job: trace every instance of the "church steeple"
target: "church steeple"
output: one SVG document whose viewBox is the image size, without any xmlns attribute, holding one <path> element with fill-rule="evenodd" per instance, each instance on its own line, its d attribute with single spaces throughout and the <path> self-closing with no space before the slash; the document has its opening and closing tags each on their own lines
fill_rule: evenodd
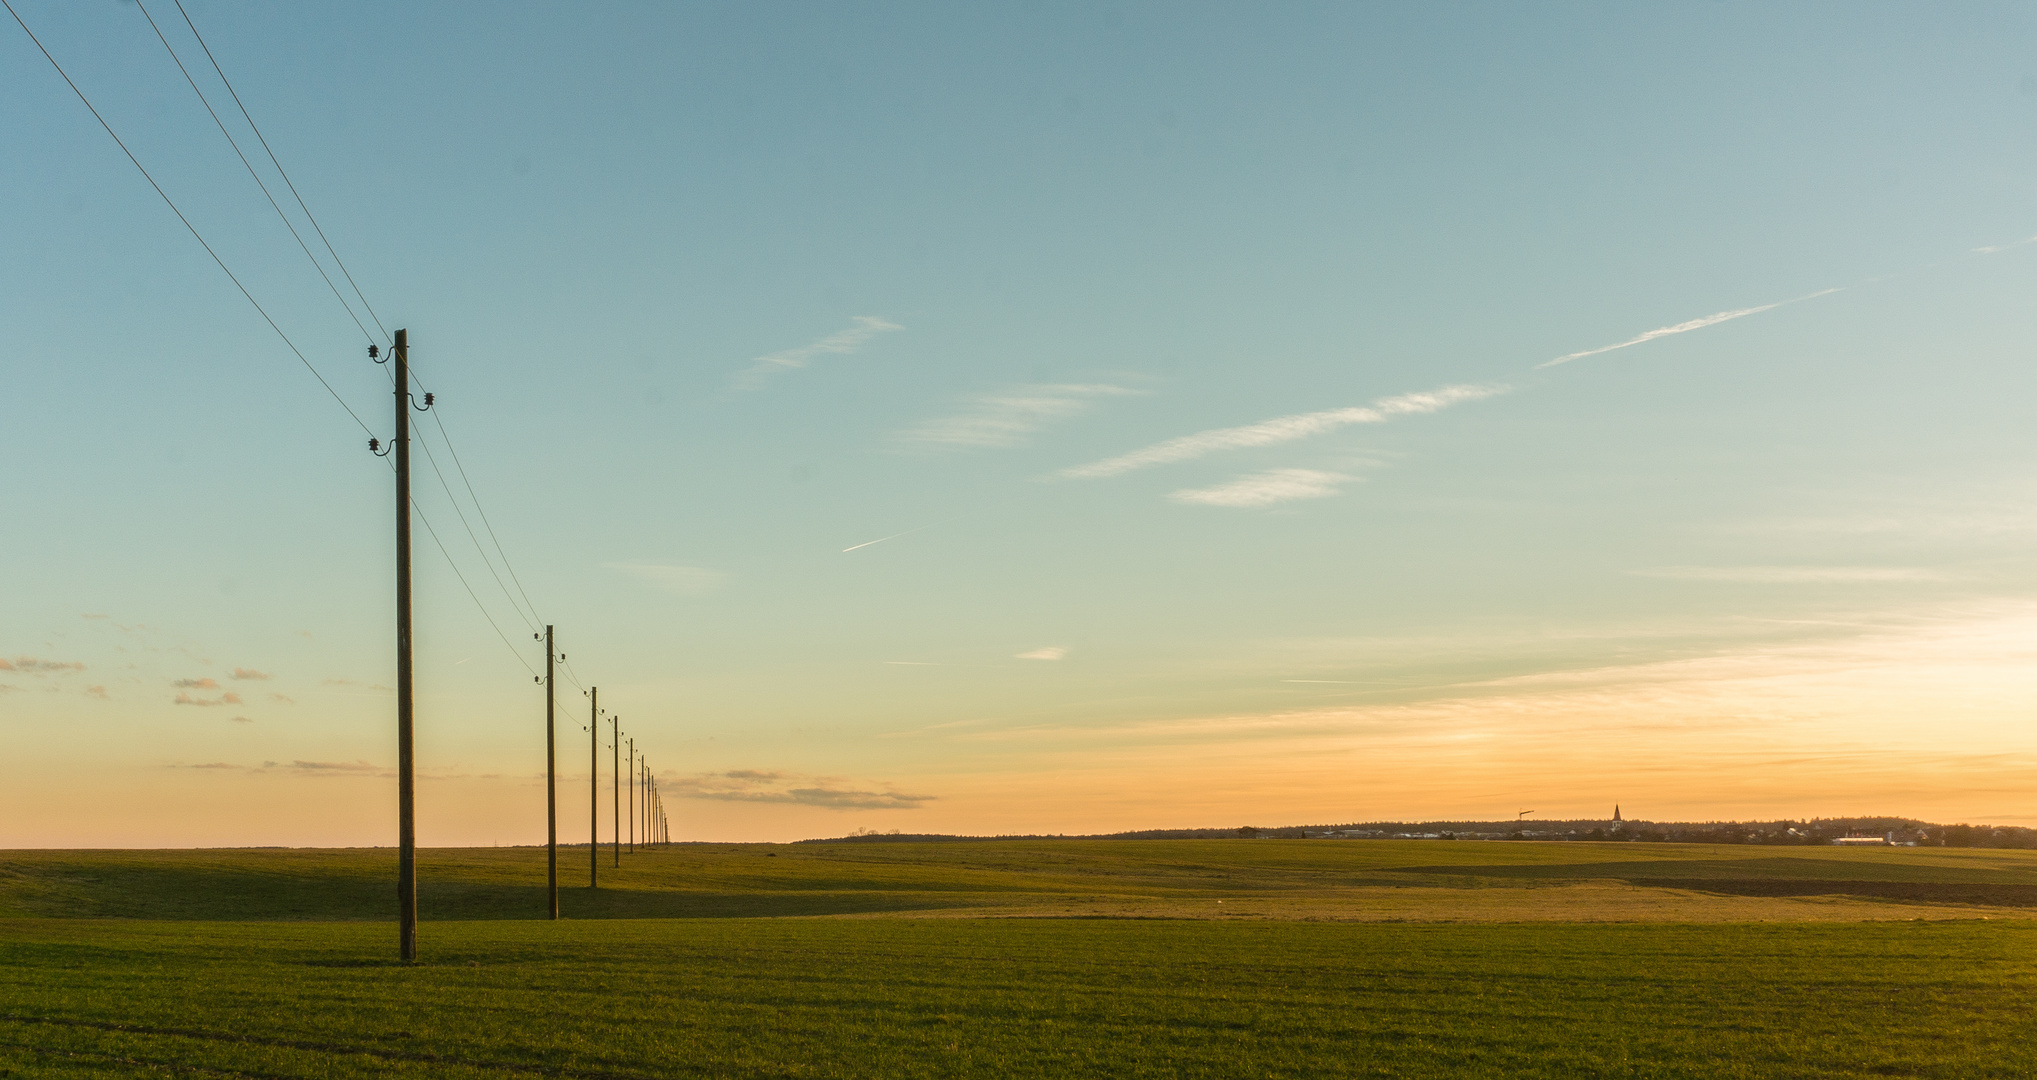
<svg viewBox="0 0 2037 1080">
<path fill-rule="evenodd" d="M 1616 803 L 1615 811 L 1612 820 L 1617 823 L 1622 821 L 1621 812 L 1619 807 Z"/>
</svg>

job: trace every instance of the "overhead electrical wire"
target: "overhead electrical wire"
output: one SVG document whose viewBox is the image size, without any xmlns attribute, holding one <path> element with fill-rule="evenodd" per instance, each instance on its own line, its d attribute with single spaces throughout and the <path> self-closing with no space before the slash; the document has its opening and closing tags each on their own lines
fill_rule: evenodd
<svg viewBox="0 0 2037 1080">
<path fill-rule="evenodd" d="M 174 0 L 181 15 L 252 130 L 329 253 L 353 288 L 363 307 L 384 335 L 385 342 L 392 339 L 324 233 L 283 167 L 226 76 L 180 1 Z"/>
<path fill-rule="evenodd" d="M 479 599 L 445 546 L 414 496 L 410 500 L 411 509 L 424 524 L 429 535 L 484 618 L 502 641 L 534 677 L 538 674 L 517 648 L 507 637 Z M 390 468 L 394 471 L 394 463 L 390 462 Z"/>
<path fill-rule="evenodd" d="M 448 432 L 435 409 L 432 415 L 468 491 L 469 495 L 493 542 L 505 568 L 509 573 L 530 612 L 533 622 L 540 622 L 534 603 L 530 601 L 486 515 L 478 496 L 469 480 Z"/>
<path fill-rule="evenodd" d="M 374 432 L 310 361 L 235 274 L 114 130 L 109 123 L 29 27 L 8 0 L 0 0 L 0 7 L 4 7 L 68 86 L 178 219 L 283 342 L 328 393 L 367 435 L 373 438 Z M 334 295 L 360 330 L 373 343 L 373 338 L 310 248 L 240 148 L 161 30 L 144 6 L 137 0 L 137 5 L 160 41 L 248 172 Z M 315 218 L 241 100 L 179 0 L 175 1 L 180 13 L 247 122 L 321 241 L 367 313 L 387 340 L 390 335 Z M 497 552 L 529 611 L 527 625 L 543 621 L 537 617 L 535 605 L 530 599 L 490 522 L 446 428 L 433 409 L 435 423 L 463 481 L 469 497 L 489 534 Z M 412 497 L 411 508 L 425 525 L 428 534 L 485 620 L 523 666 L 535 676 L 536 672 L 502 630 L 463 573 L 416 500 Z M 426 439 L 420 437 L 427 458 L 475 547 L 519 618 L 526 618 L 525 607 L 519 607 L 495 568 L 461 509 L 447 477 L 439 467 Z M 581 685 L 576 674 L 568 664 L 566 668 L 569 679 L 585 693 L 587 688 Z"/>
<path fill-rule="evenodd" d="M 135 0 L 136 5 L 152 28 L 221 132 L 271 205 L 329 288 L 370 343 L 375 341 L 338 289 L 275 199 L 189 72 L 141 0 Z"/>
<path fill-rule="evenodd" d="M 428 460 L 439 479 L 458 517 L 488 569 L 518 617 L 526 622 L 526 628 L 535 631 L 536 625 L 516 604 L 516 598 L 512 596 L 474 532 L 443 473 L 438 467 L 427 439 L 421 437 L 416 441 L 425 451 Z"/>
<path fill-rule="evenodd" d="M 484 618 L 527 671 L 536 676 L 536 671 L 523 657 L 478 599 L 472 588 L 451 558 L 430 522 L 412 498 L 412 506 L 420 520 L 425 524 L 427 531 L 470 596 L 474 601 Z"/>
<path fill-rule="evenodd" d="M 390 335 L 373 310 L 363 291 L 347 269 L 332 243 L 323 231 L 301 194 L 295 187 L 277 156 L 240 98 L 214 55 L 180 0 L 173 0 L 193 37 L 200 45 L 223 85 L 227 88 L 237 107 L 262 146 L 278 174 L 283 180 L 336 265 L 342 272 L 361 304 L 387 340 Z M 272 206 L 284 222 L 328 285 L 330 289 L 362 332 L 373 342 L 372 336 L 368 335 L 351 305 L 339 291 L 281 208 L 239 148 L 238 144 L 226 130 L 225 126 L 197 86 L 160 29 L 142 5 L 141 0 L 137 0 L 137 5 L 159 37 L 198 96 L 242 161 Z M 494 531 L 483 506 L 467 474 L 441 418 L 434 411 L 433 420 L 440 430 L 441 436 L 461 475 L 470 500 L 484 523 L 484 527 L 490 534 L 498 556 L 509 573 L 523 599 L 524 604 L 528 609 L 527 624 L 533 626 L 542 622 L 533 603 L 529 598 L 504 549 Z M 465 517 L 458 505 L 457 498 L 452 496 L 449 484 L 444 475 L 439 469 L 427 446 L 427 456 L 435 472 L 439 474 L 442 484 L 446 486 L 451 499 L 465 526 Z M 494 567 L 469 526 L 468 530 L 489 569 L 495 574 Z M 498 584 L 507 595 L 507 588 L 496 574 Z M 517 608 L 519 617 L 526 617 L 523 608 Z M 512 608 L 516 607 L 515 599 L 511 598 Z M 423 382 L 420 378 L 418 386 L 423 387 Z"/>
<path fill-rule="evenodd" d="M 374 433 L 301 351 L 236 276 L 120 138 L 86 96 L 34 34 L 7 0 L 0 0 L 0 7 L 4 7 L 97 121 L 223 272 L 303 365 L 371 438 Z"/>
<path fill-rule="evenodd" d="M 480 544 L 458 503 L 457 497 L 453 492 L 446 476 L 438 465 L 430 447 L 428 439 L 420 435 L 417 439 L 418 444 L 424 448 L 428 464 L 441 483 L 446 492 L 453 507 L 488 568 L 519 618 L 526 618 L 526 627 L 534 631 L 544 621 L 537 617 L 535 606 L 531 605 L 530 614 L 527 619 L 523 610 L 517 607 L 515 597 L 510 596 L 508 589 Z M 441 421 L 437 420 L 438 403 L 434 402 L 427 412 L 433 416 L 440 429 L 441 435 L 445 440 L 448 451 L 454 455 L 457 465 L 457 455 Z M 515 573 L 497 539 L 496 546 L 505 567 L 510 573 L 512 580 L 516 580 Z M 469 484 L 468 489 L 476 510 L 486 525 L 487 521 L 479 500 Z M 384 369 L 390 380 L 393 391 L 394 383 L 394 372 L 385 365 Z M 524 592 L 521 583 L 517 581 L 518 593 Z M 525 603 L 530 603 L 526 594 L 524 594 Z M 446 558 L 451 561 L 449 551 Z M 491 540 L 494 538 L 491 526 Z M 476 604 L 480 603 L 476 597 Z"/>
</svg>

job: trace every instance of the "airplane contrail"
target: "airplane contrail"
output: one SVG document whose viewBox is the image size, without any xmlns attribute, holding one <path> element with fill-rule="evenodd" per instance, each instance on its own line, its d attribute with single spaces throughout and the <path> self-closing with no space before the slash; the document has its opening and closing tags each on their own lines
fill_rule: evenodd
<svg viewBox="0 0 2037 1080">
<path fill-rule="evenodd" d="M 855 545 L 842 549 L 842 553 L 846 553 L 894 539 L 956 520 L 963 515 L 953 517 L 906 530 L 902 532 Z"/>
<path fill-rule="evenodd" d="M 1784 301 L 1748 308 L 1727 311 L 1648 331 L 1622 342 L 1572 353 L 1535 365 L 1536 370 L 1558 365 L 1579 359 L 1625 348 L 1667 336 L 1684 333 L 1788 305 L 1838 292 L 1842 288 L 1830 288 Z"/>
</svg>

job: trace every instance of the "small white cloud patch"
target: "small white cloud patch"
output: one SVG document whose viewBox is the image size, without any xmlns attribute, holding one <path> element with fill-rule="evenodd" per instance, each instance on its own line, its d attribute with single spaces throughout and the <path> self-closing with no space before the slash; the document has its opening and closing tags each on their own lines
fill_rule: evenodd
<svg viewBox="0 0 2037 1080">
<path fill-rule="evenodd" d="M 1070 650 L 1063 646 L 1048 646 L 1014 655 L 1018 659 L 1045 661 L 1057 661 L 1065 658 Z"/>
<path fill-rule="evenodd" d="M 713 591 L 725 581 L 725 575 L 717 571 L 699 567 L 642 563 L 608 563 L 606 567 L 624 572 L 660 590 L 681 595 L 695 595 Z"/>
<path fill-rule="evenodd" d="M 1184 489 L 1170 493 L 1168 498 L 1181 503 L 1240 508 L 1261 507 L 1294 500 L 1328 497 L 1339 493 L 1342 486 L 1357 479 L 1346 474 L 1298 468 L 1283 468 L 1249 475 L 1225 484 L 1199 489 Z"/>
<path fill-rule="evenodd" d="M 971 409 L 958 415 L 928 421 L 897 436 L 902 442 L 960 448 L 1005 448 L 1022 445 L 1027 436 L 1055 422 L 1086 412 L 1097 398 L 1130 395 L 1137 391 L 1109 384 L 1034 384 L 976 398 Z"/>
<path fill-rule="evenodd" d="M 736 386 L 746 389 L 755 389 L 773 374 L 807 367 L 816 357 L 832 354 L 845 354 L 857 352 L 867 340 L 878 334 L 904 329 L 900 325 L 873 316 L 854 316 L 849 327 L 804 346 L 756 358 L 750 367 L 735 377 Z"/>
</svg>

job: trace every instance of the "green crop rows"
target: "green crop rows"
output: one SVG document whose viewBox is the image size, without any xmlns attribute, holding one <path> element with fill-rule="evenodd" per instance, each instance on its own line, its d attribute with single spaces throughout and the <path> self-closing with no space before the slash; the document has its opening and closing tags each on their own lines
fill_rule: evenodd
<svg viewBox="0 0 2037 1080">
<path fill-rule="evenodd" d="M 0 1076 L 1155 1077 L 2017 1077 L 2037 1075 L 2037 928 L 2011 905 L 1984 919 L 1927 887 L 1989 890 L 2012 901 L 2037 865 L 2014 852 L 1681 849 L 1606 845 L 1039 841 L 1023 843 L 680 848 L 640 856 L 596 894 L 576 882 L 562 923 L 530 918 L 542 851 L 428 852 L 422 964 L 396 964 L 386 852 L 0 853 L 0 1020 Z M 1459 895 L 1549 906 L 1533 920 L 1379 921 L 1380 904 L 1446 904 Z M 1670 921 L 1576 921 L 1600 893 L 1668 897 Z M 1846 898 L 1748 892 L 1761 880 L 1861 889 Z M 1718 922 L 1717 911 L 1789 912 L 1792 903 L 1827 921 Z M 1057 917 L 1102 901 L 1140 917 Z M 1709 879 L 1734 890 L 1716 895 L 1689 886 Z M 1834 910 L 1880 921 L 1831 921 Z"/>
</svg>

